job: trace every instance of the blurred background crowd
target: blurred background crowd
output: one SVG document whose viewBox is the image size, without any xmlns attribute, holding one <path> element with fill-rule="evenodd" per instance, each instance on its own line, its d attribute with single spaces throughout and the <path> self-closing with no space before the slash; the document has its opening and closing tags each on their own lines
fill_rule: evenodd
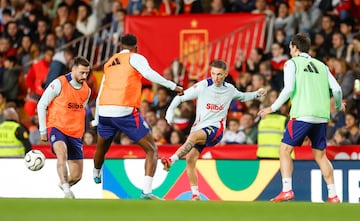
<svg viewBox="0 0 360 221">
<path fill-rule="evenodd" d="M 229 67 L 230 71 L 234 71 L 238 74 L 229 76 L 227 81 L 233 84 L 241 91 L 254 91 L 262 87 L 268 89 L 268 94 L 262 99 L 244 103 L 233 100 L 229 113 L 227 127 L 221 144 L 257 144 L 259 118 L 257 114 L 260 108 L 271 105 L 283 87 L 283 65 L 290 58 L 288 45 L 291 38 L 296 32 L 308 32 L 312 40 L 310 54 L 326 63 L 341 86 L 347 107 L 347 112 L 337 112 L 332 106 L 327 138 L 329 145 L 360 144 L 359 117 L 360 113 L 360 0 L 125 0 L 121 1 L 109 0 L 0 0 L 0 112 L 6 107 L 14 107 L 19 112 L 21 123 L 30 131 L 30 143 L 40 144 L 36 112 L 36 105 L 45 88 L 57 76 L 68 72 L 73 58 L 80 49 L 75 40 L 93 33 L 103 26 L 114 22 L 121 33 L 126 16 L 164 16 L 197 13 L 219 14 L 228 13 L 266 13 L 266 48 L 253 48 L 249 56 L 245 57 L 242 51 L 238 50 L 235 67 Z M 168 125 L 165 120 L 165 112 L 175 94 L 157 85 L 145 86 L 140 111 L 152 129 L 153 137 L 158 145 L 169 144 L 182 144 L 189 132 L 194 119 L 196 103 L 192 101 L 182 103 L 176 111 L 175 125 Z M 96 143 L 96 128 L 90 128 L 89 123 L 94 117 L 96 97 L 99 83 L 92 73 L 87 81 L 93 92 L 87 108 L 86 131 L 83 138 L 85 145 L 92 145 Z M 190 79 L 180 82 L 179 73 L 187 73 L 181 63 L 176 60 L 163 70 L 157 70 L 166 78 L 176 82 L 187 88 L 196 83 L 198 79 Z M 114 139 L 113 143 L 125 145 L 132 144 L 131 140 L 120 132 Z M 278 111 L 284 116 L 289 117 L 289 102 Z M 63 46 L 75 42 L 69 47 L 63 48 Z M 238 76 L 234 80 L 231 76 Z M 0 114 L 0 122 L 3 120 Z"/>
</svg>

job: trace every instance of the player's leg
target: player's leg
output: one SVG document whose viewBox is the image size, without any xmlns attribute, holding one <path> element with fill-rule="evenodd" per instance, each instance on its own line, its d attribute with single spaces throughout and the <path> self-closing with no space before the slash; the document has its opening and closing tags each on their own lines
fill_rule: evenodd
<svg viewBox="0 0 360 221">
<path fill-rule="evenodd" d="M 53 150 L 57 158 L 57 171 L 60 181 L 61 184 L 68 183 L 68 177 L 67 158 L 67 147 L 64 141 L 57 141 L 53 143 Z"/>
<path fill-rule="evenodd" d="M 168 171 L 173 163 L 184 156 L 191 151 L 192 148 L 197 144 L 201 145 L 205 145 L 207 137 L 207 135 L 204 130 L 201 129 L 190 133 L 184 144 L 178 148 L 174 154 L 170 157 L 162 157 L 161 162 L 164 166 L 164 170 Z"/>
<path fill-rule="evenodd" d="M 81 180 L 83 171 L 83 159 L 78 159 L 80 160 L 68 160 L 69 174 L 68 183 L 69 181 L 70 186 L 72 186 L 74 185 Z"/>
<path fill-rule="evenodd" d="M 57 158 L 57 171 L 60 181 L 59 187 L 63 190 L 65 199 L 66 198 L 74 198 L 74 195 L 70 189 L 67 164 L 67 147 L 64 141 L 57 141 L 53 143 L 53 150 Z"/>
<path fill-rule="evenodd" d="M 198 178 L 196 170 L 196 163 L 198 159 L 200 153 L 199 152 L 196 148 L 192 148 L 186 157 L 186 163 L 187 175 L 189 180 L 190 186 L 192 193 L 192 200 L 200 200 L 200 197 L 198 185 Z"/>
<path fill-rule="evenodd" d="M 150 133 L 149 133 L 137 142 L 137 144 L 144 150 L 146 154 L 145 163 L 145 176 L 149 176 L 152 177 L 154 176 L 157 164 L 158 156 L 158 149 Z"/>
<path fill-rule="evenodd" d="M 325 150 L 327 145 L 326 142 L 326 130 L 327 126 L 326 122 L 321 124 L 314 124 L 309 136 L 310 139 L 312 144 L 312 151 L 316 162 L 319 166 L 322 174 L 327 185 L 328 191 L 328 202 L 335 203 L 341 202 L 340 201 L 337 196 L 334 181 L 334 176 L 333 167 L 331 163 L 328 159 L 326 155 L 326 151 Z"/>
<path fill-rule="evenodd" d="M 115 117 L 114 118 L 104 117 L 99 116 L 99 122 L 97 130 L 97 140 L 96 149 L 93 157 L 94 165 L 93 172 L 93 176 L 94 182 L 98 184 L 102 182 L 101 177 L 101 169 L 104 162 L 106 153 L 109 149 L 113 139 L 114 134 L 117 132 L 117 128 L 113 125 L 115 121 L 116 122 L 120 119 Z"/>
<path fill-rule="evenodd" d="M 101 168 L 104 162 L 105 156 L 105 155 L 109 149 L 113 139 L 113 137 L 111 137 L 107 139 L 104 138 L 100 135 L 97 136 L 97 140 L 96 149 L 94 155 L 94 168 L 98 169 L 102 169 Z"/>
<path fill-rule="evenodd" d="M 145 172 L 143 188 L 141 195 L 142 200 L 143 199 L 153 200 L 157 200 L 161 199 L 152 194 L 152 184 L 154 175 L 156 170 L 158 157 L 158 149 L 150 133 L 147 134 L 136 143 L 144 150 L 146 154 L 145 163 Z"/>
</svg>

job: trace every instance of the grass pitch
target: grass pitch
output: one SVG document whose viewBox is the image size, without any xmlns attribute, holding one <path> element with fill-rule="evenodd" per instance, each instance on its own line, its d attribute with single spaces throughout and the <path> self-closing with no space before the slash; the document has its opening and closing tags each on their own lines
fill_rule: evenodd
<svg viewBox="0 0 360 221">
<path fill-rule="evenodd" d="M 360 220 L 359 216 L 360 204 L 347 204 L 349 203 L 337 204 L 299 202 L 272 203 L 259 201 L 253 202 L 217 201 L 155 201 L 133 200 L 104 200 L 78 199 L 74 200 L 68 199 L 33 199 L 11 198 L 2 198 L 0 201 L 0 221 L 7 221 L 94 221 L 109 221 L 113 220 L 122 221 L 193 221 L 235 221 L 239 220 L 244 221 L 309 221 L 339 221 L 343 220 L 350 221 Z"/>
</svg>

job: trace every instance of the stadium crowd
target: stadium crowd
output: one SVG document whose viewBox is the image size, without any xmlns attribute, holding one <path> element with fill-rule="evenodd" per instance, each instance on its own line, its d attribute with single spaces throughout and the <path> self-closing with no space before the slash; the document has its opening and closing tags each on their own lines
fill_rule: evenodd
<svg viewBox="0 0 360 221">
<path fill-rule="evenodd" d="M 276 99 L 283 86 L 283 65 L 290 58 L 288 46 L 290 38 L 297 32 L 308 32 L 312 40 L 311 56 L 318 58 L 328 65 L 341 86 L 348 111 L 344 113 L 331 109 L 331 120 L 328 126 L 328 144 L 335 145 L 360 144 L 360 131 L 359 127 L 360 109 L 360 0 L 341 0 L 337 1 L 321 0 L 172 0 L 129 0 L 125 1 L 109 0 L 63 0 L 0 0 L 0 113 L 6 107 L 11 106 L 16 108 L 20 114 L 22 123 L 29 129 L 31 144 L 40 144 L 40 138 L 36 110 L 36 105 L 44 90 L 54 76 L 67 73 L 77 48 L 76 44 L 69 50 L 58 51 L 57 49 L 75 39 L 95 32 L 99 27 L 112 22 L 122 23 L 125 15 L 162 16 L 195 13 L 221 14 L 226 13 L 266 13 L 267 36 L 266 40 L 267 48 L 253 48 L 249 56 L 245 57 L 243 52 L 239 49 L 234 68 L 230 66 L 230 71 L 237 72 L 236 79 L 229 77 L 225 79 L 242 91 L 254 91 L 260 88 L 266 88 L 268 93 L 263 99 L 246 102 L 233 101 L 230 109 L 227 128 L 221 144 L 237 143 L 242 144 L 257 144 L 257 138 L 259 118 L 257 114 L 260 108 L 268 106 Z M 157 144 L 182 144 L 189 133 L 195 114 L 196 103 L 192 101 L 184 102 L 177 108 L 174 125 L 167 125 L 164 114 L 175 94 L 159 85 L 152 85 L 143 89 L 143 100 L 139 110 L 151 127 L 153 136 Z M 96 130 L 88 125 L 94 116 L 98 82 L 91 73 L 87 81 L 93 92 L 87 109 L 86 130 L 83 140 L 85 145 L 92 145 L 96 143 Z M 180 83 L 178 73 L 184 68 L 180 62 L 175 61 L 162 71 L 163 76 L 178 83 L 187 88 L 196 83 L 197 79 L 188 79 Z M 113 143 L 127 145 L 133 143 L 128 137 L 119 133 Z M 285 116 L 289 115 L 289 102 L 279 110 Z"/>
</svg>

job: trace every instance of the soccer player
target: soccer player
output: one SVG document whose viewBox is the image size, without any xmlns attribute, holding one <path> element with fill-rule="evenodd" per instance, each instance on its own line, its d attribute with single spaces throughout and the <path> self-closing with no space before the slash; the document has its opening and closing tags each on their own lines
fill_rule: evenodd
<svg viewBox="0 0 360 221">
<path fill-rule="evenodd" d="M 85 128 L 85 109 L 91 93 L 91 90 L 85 82 L 90 71 L 90 65 L 88 60 L 82 57 L 75 57 L 73 63 L 71 72 L 52 81 L 43 93 L 37 106 L 39 121 L 39 129 L 42 142 L 47 142 L 49 137 L 53 152 L 57 158 L 57 172 L 60 179 L 59 187 L 64 191 L 65 198 L 75 198 L 69 187 L 81 180 L 83 169 L 83 163 L 82 138 Z"/>
<path fill-rule="evenodd" d="M 183 94 L 183 89 L 175 84 L 175 83 L 164 78 L 150 67 L 146 58 L 137 53 L 137 38 L 131 34 L 127 34 L 122 37 L 120 42 L 122 50 L 118 53 L 112 56 L 104 65 L 104 73 L 96 103 L 96 112 L 94 121 L 92 122 L 92 126 L 98 125 L 98 134 L 97 145 L 94 157 L 94 166 L 93 175 L 95 183 L 101 183 L 101 169 L 104 162 L 105 155 L 109 148 L 116 132 L 120 131 L 124 133 L 144 150 L 146 154 L 144 183 L 141 195 L 141 199 L 160 199 L 152 194 L 152 183 L 157 164 L 158 156 L 158 151 L 152 136 L 148 125 L 138 111 L 141 103 L 141 99 L 142 85 L 141 81 L 142 77 L 172 90 L 179 94 Z"/>
<path fill-rule="evenodd" d="M 197 83 L 185 91 L 183 96 L 176 96 L 171 103 L 166 113 L 166 119 L 169 124 L 174 123 L 174 109 L 182 102 L 197 99 L 196 112 L 196 118 L 189 135 L 184 144 L 170 157 L 164 157 L 160 160 L 164 166 L 164 170 L 168 171 L 173 163 L 187 154 L 186 159 L 186 167 L 192 193 L 192 200 L 200 200 L 197 175 L 195 169 L 197 160 L 200 154 L 205 147 L 216 145 L 222 138 L 226 122 L 226 118 L 231 101 L 235 99 L 242 101 L 248 101 L 262 96 L 266 93 L 265 89 L 261 88 L 254 92 L 248 92 L 244 93 L 239 91 L 231 84 L 224 81 L 228 74 L 227 69 L 227 64 L 221 60 L 214 60 L 210 65 L 211 78 L 205 79 Z"/>
<path fill-rule="evenodd" d="M 335 109 L 345 111 L 345 106 L 342 102 L 342 93 L 341 88 L 325 64 L 318 60 L 311 57 L 308 53 L 311 44 L 309 36 L 303 33 L 298 33 L 292 39 L 289 46 L 292 58 L 285 63 L 284 72 L 284 87 L 279 96 L 270 107 L 267 107 L 259 111 L 259 115 L 263 118 L 268 114 L 276 111 L 290 98 L 292 106 L 290 112 L 290 118 L 283 136 L 279 152 L 280 154 L 280 167 L 282 179 L 282 192 L 270 201 L 277 202 L 292 200 L 296 197 L 292 189 L 292 180 L 293 164 L 291 154 L 295 146 L 301 146 L 306 136 L 311 140 L 313 154 L 316 162 L 319 166 L 327 186 L 328 192 L 328 202 L 335 203 L 340 202 L 337 196 L 334 181 L 333 168 L 325 153 L 326 143 L 326 129 L 330 116 L 330 89 L 335 100 Z"/>
</svg>

